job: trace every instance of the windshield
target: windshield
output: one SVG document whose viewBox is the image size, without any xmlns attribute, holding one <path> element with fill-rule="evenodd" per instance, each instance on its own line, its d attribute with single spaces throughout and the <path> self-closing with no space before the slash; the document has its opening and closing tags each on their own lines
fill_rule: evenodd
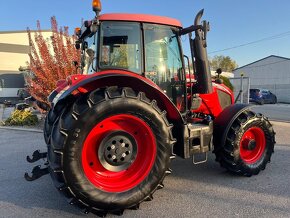
<svg viewBox="0 0 290 218">
<path fill-rule="evenodd" d="M 99 65 L 101 69 L 111 68 L 118 69 L 118 68 L 132 71 L 141 74 L 141 29 L 139 23 L 129 22 L 117 22 L 105 21 L 107 22 L 102 22 L 101 26 L 100 49 L 100 60 Z"/>
</svg>

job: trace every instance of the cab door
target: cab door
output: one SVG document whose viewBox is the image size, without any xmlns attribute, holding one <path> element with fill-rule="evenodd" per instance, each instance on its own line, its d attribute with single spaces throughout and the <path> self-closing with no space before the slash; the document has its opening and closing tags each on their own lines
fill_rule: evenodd
<svg viewBox="0 0 290 218">
<path fill-rule="evenodd" d="M 183 61 L 179 44 L 178 35 L 177 35 L 174 27 L 164 25 L 148 24 L 143 24 L 144 34 L 145 60 L 145 76 L 150 79 L 160 87 L 173 102 L 179 110 L 183 112 L 185 109 L 185 102 L 184 93 L 185 82 L 183 68 Z"/>
</svg>

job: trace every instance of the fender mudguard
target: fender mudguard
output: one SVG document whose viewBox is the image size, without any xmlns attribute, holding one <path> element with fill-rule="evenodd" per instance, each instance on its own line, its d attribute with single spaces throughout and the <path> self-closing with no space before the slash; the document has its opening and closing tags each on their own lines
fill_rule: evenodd
<svg viewBox="0 0 290 218">
<path fill-rule="evenodd" d="M 222 146 L 225 144 L 226 140 L 226 136 L 230 128 L 237 117 L 244 111 L 252 107 L 252 105 L 244 104 L 233 104 L 224 109 L 214 121 L 213 136 L 213 143 L 215 146 Z"/>
<path fill-rule="evenodd" d="M 160 109 L 167 112 L 167 118 L 169 123 L 173 124 L 173 130 L 172 128 L 173 135 L 177 140 L 174 151 L 175 151 L 177 155 L 183 157 L 184 153 L 184 140 L 183 136 L 184 128 L 184 122 L 182 116 L 179 111 L 174 104 L 162 90 L 154 83 L 150 80 L 142 76 L 135 73 L 130 72 L 121 70 L 114 70 L 110 71 L 105 71 L 86 76 L 80 75 L 80 79 L 76 83 L 78 76 L 72 76 L 73 84 L 65 88 L 60 92 L 51 97 L 49 101 L 53 102 L 53 107 L 56 108 L 60 104 L 71 98 L 74 92 L 78 90 L 85 93 L 99 88 L 111 86 L 129 87 L 136 91 L 144 92 L 149 99 L 153 99 L 157 101 L 157 104 Z"/>
</svg>

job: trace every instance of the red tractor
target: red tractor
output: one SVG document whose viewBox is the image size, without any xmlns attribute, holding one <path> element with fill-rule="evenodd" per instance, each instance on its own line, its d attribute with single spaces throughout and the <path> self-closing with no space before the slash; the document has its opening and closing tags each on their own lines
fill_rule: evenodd
<svg viewBox="0 0 290 218">
<path fill-rule="evenodd" d="M 178 20 L 165 17 L 139 14 L 100 14 L 102 4 L 97 0 L 93 0 L 93 10 L 97 13 L 92 21 L 85 21 L 81 29 L 77 31 L 78 40 L 75 46 L 82 51 L 82 59 L 79 65 L 82 70 L 82 74 L 73 75 L 58 83 L 58 87 L 49 97 L 52 106 L 45 120 L 44 135 L 48 150 L 44 153 L 35 152 L 27 161 L 32 162 L 47 157 L 47 168 L 35 167 L 31 176 L 25 174 L 26 180 L 34 180 L 49 172 L 57 189 L 72 203 L 81 208 L 86 213 L 91 212 L 104 217 L 107 213 L 120 214 L 126 209 L 137 209 L 143 201 L 152 200 L 153 193 L 162 187 L 165 176 L 171 173 L 170 162 L 177 156 L 186 159 L 193 156 L 193 162 L 198 164 L 207 160 L 207 152 L 212 151 L 220 165 L 233 173 L 248 176 L 255 175 L 265 168 L 274 150 L 275 134 L 269 120 L 262 115 L 254 113 L 247 104 L 234 104 L 233 92 L 218 80 L 212 80 L 206 49 L 206 37 L 210 25 L 205 21 L 201 22 L 203 10 L 198 13 L 192 26 L 184 29 Z M 193 72 L 190 73 L 189 58 L 183 55 L 180 37 L 188 34 L 192 54 Z"/>
</svg>

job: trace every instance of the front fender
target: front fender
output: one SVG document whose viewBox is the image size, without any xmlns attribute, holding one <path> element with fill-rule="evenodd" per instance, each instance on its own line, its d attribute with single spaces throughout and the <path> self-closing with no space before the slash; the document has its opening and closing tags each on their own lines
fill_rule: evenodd
<svg viewBox="0 0 290 218">
<path fill-rule="evenodd" d="M 218 116 L 214 121 L 213 138 L 213 144 L 216 146 L 222 146 L 225 144 L 226 140 L 226 136 L 229 130 L 236 118 L 244 111 L 252 107 L 252 105 L 244 104 L 233 104 L 224 109 Z"/>
<path fill-rule="evenodd" d="M 74 93 L 74 92 L 79 91 L 83 93 L 89 92 L 98 88 L 110 86 L 129 87 L 137 91 L 144 92 L 149 99 L 155 99 L 158 103 L 158 107 L 162 110 L 167 110 L 167 115 L 170 120 L 182 120 L 182 116 L 174 104 L 162 90 L 154 83 L 150 80 L 140 75 L 130 72 L 117 70 L 111 71 L 105 71 L 101 72 L 91 75 L 86 76 L 82 75 L 78 76 L 78 75 L 73 76 L 69 79 L 73 80 L 73 84 L 64 88 L 64 89 L 49 99 L 53 102 L 53 106 L 55 107 L 66 99 Z"/>
</svg>

